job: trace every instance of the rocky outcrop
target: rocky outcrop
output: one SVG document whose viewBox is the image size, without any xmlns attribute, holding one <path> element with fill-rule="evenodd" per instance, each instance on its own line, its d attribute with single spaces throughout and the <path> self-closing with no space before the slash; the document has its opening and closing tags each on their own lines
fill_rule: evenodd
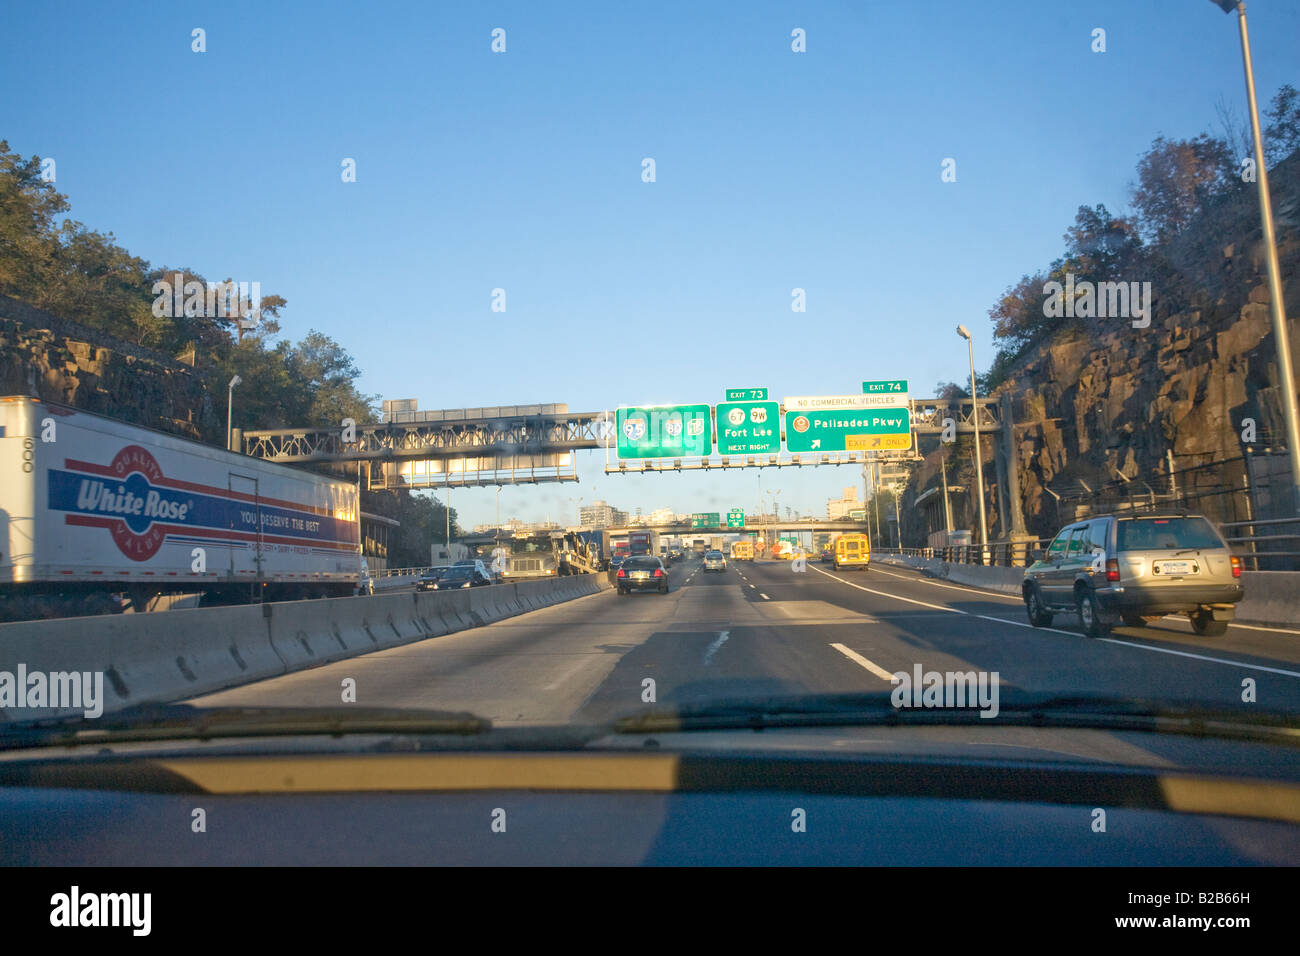
<svg viewBox="0 0 1300 956">
<path fill-rule="evenodd" d="M 220 409 L 214 408 L 205 374 L 164 355 L 46 313 L 11 298 L 0 296 L 0 395 L 28 395 L 191 438 L 224 444 L 225 423 Z"/>
<path fill-rule="evenodd" d="M 1134 329 L 1128 319 L 1098 319 L 1091 328 L 1066 330 L 1030 349 L 992 397 L 1012 395 L 1022 504 L 1028 530 L 1044 537 L 1075 516 L 1045 488 L 1066 496 L 1086 485 L 1094 490 L 1128 480 L 1143 494 L 1165 492 L 1169 487 L 1168 452 L 1172 452 L 1175 471 L 1241 459 L 1246 450 L 1258 455 L 1279 444 L 1285 435 L 1277 377 L 1265 253 L 1255 191 L 1249 190 L 1201 218 L 1184 236 L 1157 251 L 1152 324 Z M 1293 359 L 1300 354 L 1300 153 L 1270 171 L 1284 295 Z M 934 484 L 938 452 L 932 452 L 909 484 L 905 504 Z M 985 467 L 991 539 L 1004 536 L 995 504 L 991 467 Z M 962 461 L 956 480 L 950 464 L 949 481 L 969 481 L 973 470 Z M 969 508 L 963 503 L 956 523 L 970 527 Z M 909 543 L 923 545 L 924 529 L 913 527 Z M 1254 442 L 1247 441 L 1246 420 L 1255 422 Z M 985 462 L 993 461 L 992 440 L 985 443 Z"/>
</svg>

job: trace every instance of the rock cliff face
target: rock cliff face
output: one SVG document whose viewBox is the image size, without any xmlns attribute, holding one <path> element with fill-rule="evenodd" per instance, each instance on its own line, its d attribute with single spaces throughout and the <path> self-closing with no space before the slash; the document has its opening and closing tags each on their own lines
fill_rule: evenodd
<svg viewBox="0 0 1300 956">
<path fill-rule="evenodd" d="M 1076 516 L 1068 497 L 1084 488 L 1124 488 L 1126 478 L 1139 495 L 1166 493 L 1173 486 L 1240 487 L 1245 452 L 1261 458 L 1282 445 L 1285 437 L 1265 256 L 1256 192 L 1252 190 L 1206 215 L 1184 236 L 1158 251 L 1152 279 L 1154 306 L 1149 328 L 1133 328 L 1130 319 L 1097 319 L 1089 329 L 1063 332 L 1030 349 L 993 397 L 1012 395 L 1022 506 L 1028 531 L 1045 537 Z M 1269 171 L 1292 356 L 1300 355 L 1300 153 Z M 993 478 L 993 438 L 984 439 L 989 538 L 1004 537 L 1008 530 L 999 517 Z M 904 503 L 937 484 L 938 452 L 932 450 L 925 463 L 914 472 Z M 904 519 L 908 545 L 923 545 L 926 529 Z M 949 482 L 972 480 L 968 449 L 955 477 L 949 464 Z M 970 528 L 969 505 L 962 505 L 954 523 Z M 1229 496 L 1221 495 L 1226 509 L 1218 520 L 1232 520 Z M 1188 504 L 1212 510 L 1212 501 L 1201 499 Z M 1255 423 L 1254 441 L 1248 440 L 1247 419 Z M 1175 467 L 1174 486 L 1169 479 L 1169 452 Z M 1066 499 L 1059 503 L 1047 488 Z"/>
<path fill-rule="evenodd" d="M 165 355 L 115 339 L 101 332 L 59 318 L 4 296 L 0 296 L 0 395 L 28 395 L 191 438 L 224 444 L 224 406 L 215 408 L 206 375 Z"/>
</svg>

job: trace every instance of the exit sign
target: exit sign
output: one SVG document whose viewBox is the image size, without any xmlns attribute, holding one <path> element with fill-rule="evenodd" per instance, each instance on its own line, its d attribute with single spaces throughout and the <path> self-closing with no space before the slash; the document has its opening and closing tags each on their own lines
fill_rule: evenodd
<svg viewBox="0 0 1300 956">
<path fill-rule="evenodd" d="M 729 388 L 725 390 L 726 402 L 765 401 L 769 400 L 769 392 L 767 388 L 739 388 L 735 389 Z"/>
<path fill-rule="evenodd" d="M 899 394 L 906 395 L 908 391 L 908 380 L 882 380 L 880 381 L 863 381 L 863 394 Z"/>
</svg>

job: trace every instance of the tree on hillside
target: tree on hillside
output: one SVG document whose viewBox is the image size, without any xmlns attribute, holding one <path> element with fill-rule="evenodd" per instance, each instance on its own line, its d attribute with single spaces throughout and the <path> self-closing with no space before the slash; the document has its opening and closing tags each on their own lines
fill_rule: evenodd
<svg viewBox="0 0 1300 956">
<path fill-rule="evenodd" d="M 1043 288 L 1049 277 L 1041 272 L 1031 276 L 1026 274 L 1014 285 L 1006 289 L 1000 299 L 988 312 L 994 323 L 994 338 L 1006 343 L 1010 348 L 1018 351 L 1045 333 L 1059 327 L 1045 317 L 1044 302 L 1046 298 Z"/>
<path fill-rule="evenodd" d="M 1074 223 L 1065 233 L 1066 251 L 1062 265 L 1078 277 L 1098 281 L 1117 280 L 1126 269 L 1134 266 L 1142 245 L 1137 222 L 1133 217 L 1114 217 L 1102 203 L 1092 207 L 1079 206 Z"/>
<path fill-rule="evenodd" d="M 40 157 L 25 159 L 11 151 L 7 141 L 0 139 L 0 294 L 27 301 L 25 293 L 40 286 L 51 271 L 50 261 L 57 232 L 55 217 L 69 208 L 66 198 L 55 190 L 53 184 L 42 179 Z"/>
<path fill-rule="evenodd" d="M 1291 84 L 1284 84 L 1275 94 L 1265 114 L 1269 121 L 1263 131 L 1266 161 L 1270 169 L 1279 162 L 1300 148 L 1300 94 Z"/>
<path fill-rule="evenodd" d="M 1141 231 L 1147 238 L 1162 242 L 1182 232 L 1194 218 L 1214 200 L 1241 181 L 1235 174 L 1237 164 L 1228 145 L 1222 140 L 1203 134 L 1191 140 L 1168 140 L 1158 136 L 1138 163 L 1138 183 L 1133 188 L 1132 197 Z"/>
<path fill-rule="evenodd" d="M 292 352 L 293 374 L 306 390 L 308 416 L 311 423 L 339 423 L 345 418 L 351 418 L 359 423 L 376 421 L 373 406 L 380 396 L 366 396 L 356 390 L 353 383 L 361 374 L 351 356 L 335 341 L 312 329 Z"/>
</svg>

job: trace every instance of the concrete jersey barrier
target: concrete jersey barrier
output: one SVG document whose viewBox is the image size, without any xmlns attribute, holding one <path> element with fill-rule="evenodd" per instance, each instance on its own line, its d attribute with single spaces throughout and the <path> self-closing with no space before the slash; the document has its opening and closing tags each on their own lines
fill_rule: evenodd
<svg viewBox="0 0 1300 956">
<path fill-rule="evenodd" d="M 387 648 L 467 629 L 563 601 L 595 593 L 608 587 L 596 574 L 444 592 L 420 592 L 39 621 L 0 625 L 0 670 L 15 674 L 91 674 L 91 692 L 97 675 L 102 691 L 94 706 L 106 713 L 141 703 L 180 700 Z M 0 721 L 23 721 L 85 713 L 90 707 L 15 707 L 0 711 Z"/>
</svg>

